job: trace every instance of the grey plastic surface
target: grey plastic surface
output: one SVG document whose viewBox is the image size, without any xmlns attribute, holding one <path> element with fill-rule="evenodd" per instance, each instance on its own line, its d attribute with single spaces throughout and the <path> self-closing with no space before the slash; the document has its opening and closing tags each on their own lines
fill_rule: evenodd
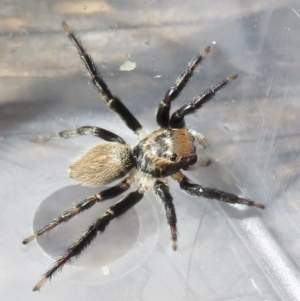
<svg viewBox="0 0 300 301">
<path fill-rule="evenodd" d="M 177 1 L 37 1 L 10 1 L 0 3 L 0 234 L 0 300 L 192 300 L 300 300 L 300 268 L 299 119 L 299 65 L 300 1 Z M 238 71 L 240 77 L 195 114 L 187 118 L 187 126 L 204 134 L 211 141 L 211 147 L 202 155 L 213 157 L 213 166 L 188 173 L 190 178 L 204 185 L 243 195 L 266 205 L 265 211 L 230 205 L 185 195 L 172 180 L 170 186 L 177 212 L 179 233 L 179 250 L 172 252 L 169 230 L 162 207 L 151 192 L 133 209 L 110 225 L 78 260 L 71 263 L 37 294 L 30 290 L 59 255 L 101 214 L 119 198 L 99 204 L 38 240 L 25 246 L 20 243 L 36 227 L 44 224 L 73 204 L 104 188 L 94 189 L 79 186 L 67 176 L 68 164 L 84 150 L 100 141 L 93 137 L 82 137 L 39 144 L 32 143 L 30 139 L 41 134 L 86 125 L 97 125 L 117 133 L 130 143 L 135 144 L 136 138 L 117 116 L 110 112 L 83 74 L 77 54 L 61 27 L 62 19 L 69 22 L 97 63 L 111 90 L 123 100 L 148 131 L 156 129 L 155 112 L 159 101 L 188 63 L 202 49 L 211 44 L 212 50 L 180 97 L 172 103 L 173 109 L 189 101 L 200 92 L 229 75 Z M 128 60 L 136 63 L 136 68 L 129 72 L 118 70 Z"/>
</svg>

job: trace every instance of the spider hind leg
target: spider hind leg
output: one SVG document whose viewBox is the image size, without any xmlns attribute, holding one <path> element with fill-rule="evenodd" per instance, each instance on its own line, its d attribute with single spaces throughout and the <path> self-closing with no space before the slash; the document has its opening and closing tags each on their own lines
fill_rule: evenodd
<svg viewBox="0 0 300 301">
<path fill-rule="evenodd" d="M 63 138 L 67 139 L 79 136 L 86 135 L 90 134 L 103 139 L 107 141 L 114 142 L 118 142 L 122 144 L 126 144 L 126 142 L 120 137 L 114 133 L 99 127 L 91 126 L 83 126 L 78 128 L 69 130 L 65 130 L 58 132 L 53 132 L 47 135 L 43 136 L 39 136 L 35 138 L 32 139 L 32 142 L 41 143 L 48 141 L 52 139 Z"/>
<path fill-rule="evenodd" d="M 124 213 L 131 208 L 143 198 L 143 194 L 137 190 L 128 194 L 128 195 L 118 202 L 112 206 L 101 216 L 83 233 L 81 237 L 70 246 L 62 257 L 56 261 L 52 268 L 45 273 L 43 277 L 33 289 L 33 291 L 38 291 L 43 286 L 45 282 L 53 276 L 58 270 L 62 269 L 65 264 L 70 261 L 71 258 L 79 256 L 85 248 L 87 248 L 97 236 L 98 232 L 102 233 L 106 228 L 112 220 L 120 216 Z"/>
<path fill-rule="evenodd" d="M 27 244 L 42 235 L 64 222 L 66 222 L 78 214 L 90 208 L 98 202 L 101 202 L 115 197 L 121 194 L 129 189 L 133 179 L 129 176 L 118 184 L 107 189 L 102 191 L 95 195 L 87 198 L 78 204 L 66 210 L 59 216 L 55 218 L 47 224 L 42 228 L 34 233 L 34 234 L 23 240 L 22 244 Z"/>
</svg>

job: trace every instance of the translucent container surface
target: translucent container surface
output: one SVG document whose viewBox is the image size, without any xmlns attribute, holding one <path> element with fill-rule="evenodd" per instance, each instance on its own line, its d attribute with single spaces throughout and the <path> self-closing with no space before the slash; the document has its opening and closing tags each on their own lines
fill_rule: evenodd
<svg viewBox="0 0 300 301">
<path fill-rule="evenodd" d="M 0 6 L 0 188 L 0 267 L 0 300 L 122 300 L 126 301 L 145 300 L 300 300 L 300 264 L 299 123 L 300 1 L 295 1 L 193 0 L 183 1 L 29 1 L 1 1 Z M 265 204 L 266 209 L 262 210 L 189 196 L 180 190 L 176 182 L 169 180 L 177 214 L 179 235 L 178 250 L 172 251 L 170 233 L 163 207 L 151 191 L 132 209 L 112 223 L 78 259 L 70 263 L 36 294 L 31 290 L 40 278 L 89 225 L 121 197 L 100 203 L 26 246 L 21 243 L 23 239 L 71 206 L 104 189 L 83 187 L 68 177 L 68 166 L 82 151 L 102 141 L 89 136 L 49 141 L 43 144 L 34 143 L 29 139 L 46 133 L 88 125 L 99 126 L 117 133 L 134 146 L 138 138 L 127 128 L 119 117 L 108 109 L 83 72 L 76 50 L 61 28 L 62 19 L 69 23 L 94 59 L 112 92 L 120 97 L 149 133 L 156 129 L 155 113 L 160 100 L 196 54 L 210 44 L 212 49 L 180 96 L 171 104 L 173 110 L 190 101 L 197 95 L 236 71 L 240 76 L 194 114 L 186 117 L 186 126 L 205 135 L 212 144 L 206 151 L 199 149 L 199 158 L 211 157 L 214 162 L 211 166 L 185 172 L 192 181 L 237 194 Z M 126 67 L 128 61 L 135 63 Z"/>
</svg>

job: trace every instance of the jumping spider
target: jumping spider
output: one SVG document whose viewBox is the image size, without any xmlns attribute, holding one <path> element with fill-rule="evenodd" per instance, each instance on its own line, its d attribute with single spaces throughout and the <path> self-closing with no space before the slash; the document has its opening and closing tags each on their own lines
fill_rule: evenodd
<svg viewBox="0 0 300 301">
<path fill-rule="evenodd" d="M 95 238 L 98 232 L 103 232 L 111 220 L 123 214 L 141 200 L 146 192 L 151 188 L 164 205 L 166 217 L 171 231 L 172 246 L 173 250 L 177 250 L 177 219 L 172 197 L 169 191 L 167 177 L 170 176 L 178 182 L 182 190 L 191 195 L 217 200 L 233 204 L 237 203 L 264 209 L 264 205 L 235 195 L 211 188 L 205 188 L 198 184 L 192 183 L 180 170 L 186 170 L 197 162 L 196 147 L 196 141 L 205 147 L 208 141 L 201 135 L 186 128 L 184 117 L 199 109 L 214 96 L 216 92 L 238 77 L 237 73 L 232 75 L 193 99 L 190 103 L 183 105 L 170 116 L 171 102 L 178 96 L 192 76 L 197 65 L 203 60 L 210 50 L 209 46 L 195 58 L 167 92 L 157 108 L 156 119 L 159 129 L 147 135 L 143 135 L 142 126 L 138 121 L 118 98 L 113 95 L 99 73 L 91 57 L 87 53 L 69 26 L 63 21 L 63 27 L 66 33 L 77 49 L 80 58 L 95 88 L 104 100 L 109 108 L 120 116 L 126 124 L 140 139 L 139 143 L 134 147 L 129 146 L 121 137 L 105 129 L 93 126 L 85 126 L 72 130 L 63 131 L 34 139 L 35 142 L 44 142 L 54 138 L 69 138 L 81 135 L 91 134 L 109 142 L 92 147 L 71 165 L 69 171 L 71 177 L 85 185 L 92 186 L 99 186 L 110 183 L 119 178 L 125 177 L 120 183 L 95 195 L 68 209 L 41 229 L 22 242 L 26 244 L 83 211 L 90 208 L 96 203 L 118 196 L 128 190 L 134 182 L 138 188 L 112 206 L 102 215 L 68 248 L 66 252 L 43 277 L 33 289 L 34 291 L 39 290 L 46 281 L 59 269 L 73 257 L 77 257 Z"/>
</svg>

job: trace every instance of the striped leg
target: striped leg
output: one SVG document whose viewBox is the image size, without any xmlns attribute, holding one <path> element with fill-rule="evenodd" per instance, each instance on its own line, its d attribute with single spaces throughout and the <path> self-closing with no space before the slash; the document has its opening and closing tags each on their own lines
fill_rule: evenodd
<svg viewBox="0 0 300 301">
<path fill-rule="evenodd" d="M 170 120 L 170 124 L 172 128 L 181 128 L 185 126 L 184 117 L 188 114 L 190 114 L 196 112 L 196 110 L 200 109 L 203 105 L 213 98 L 217 91 L 218 91 L 234 80 L 238 77 L 238 74 L 233 74 L 233 75 L 225 79 L 216 85 L 212 87 L 199 96 L 195 97 L 193 101 L 183 106 L 173 113 Z"/>
<path fill-rule="evenodd" d="M 70 246 L 62 257 L 56 261 L 53 267 L 45 273 L 43 277 L 39 282 L 33 289 L 33 291 L 39 290 L 48 279 L 52 279 L 50 278 L 69 261 L 72 257 L 76 257 L 80 255 L 84 249 L 88 247 L 96 237 L 98 232 L 102 233 L 106 228 L 110 222 L 110 221 L 126 212 L 128 210 L 143 198 L 143 194 L 138 191 L 134 191 L 129 194 L 123 199 L 112 206 L 99 218 L 83 233 L 81 237 Z"/>
<path fill-rule="evenodd" d="M 220 201 L 229 203 L 234 204 L 243 204 L 248 206 L 252 206 L 257 208 L 264 209 L 265 207 L 264 205 L 245 198 L 241 198 L 236 195 L 215 189 L 209 188 L 205 188 L 198 184 L 192 183 L 183 173 L 179 172 L 178 172 L 171 176 L 176 180 L 177 180 L 180 186 L 180 188 L 190 195 L 199 196 L 210 199 L 215 199 Z"/>
<path fill-rule="evenodd" d="M 79 56 L 93 84 L 95 88 L 105 101 L 107 105 L 110 109 L 118 114 L 123 120 L 129 128 L 137 134 L 141 131 L 142 127 L 138 121 L 120 100 L 115 96 L 111 93 L 108 87 L 102 78 L 92 58 L 87 53 L 84 48 L 71 29 L 67 23 L 63 22 L 62 25 L 67 35 L 75 46 L 79 54 Z"/>
<path fill-rule="evenodd" d="M 173 101 L 180 93 L 184 88 L 188 82 L 191 78 L 195 69 L 199 63 L 203 60 L 210 51 L 210 47 L 208 47 L 198 55 L 194 60 L 190 62 L 186 70 L 182 74 L 176 81 L 174 86 L 169 89 L 160 103 L 157 111 L 156 118 L 158 125 L 163 128 L 167 128 L 169 125 L 169 114 L 171 105 L 171 101 Z"/>
<path fill-rule="evenodd" d="M 115 134 L 102 128 L 91 126 L 83 126 L 76 129 L 69 130 L 65 130 L 60 132 L 54 132 L 44 136 L 39 136 L 31 140 L 34 142 L 38 142 L 39 143 L 48 141 L 52 139 L 62 138 L 66 138 L 66 139 L 83 135 L 87 135 L 90 134 L 103 139 L 107 141 L 114 142 L 118 142 L 123 144 L 127 144 L 126 143 L 122 138 Z"/>
<path fill-rule="evenodd" d="M 153 188 L 155 193 L 163 202 L 164 203 L 167 220 L 171 230 L 171 236 L 173 243 L 172 242 L 172 247 L 174 251 L 177 250 L 177 224 L 176 226 L 177 220 L 175 208 L 173 203 L 173 199 L 169 191 L 169 189 L 167 185 L 162 182 L 158 180 L 155 183 Z"/>
<path fill-rule="evenodd" d="M 131 184 L 131 180 L 128 176 L 127 178 L 118 184 L 99 193 L 93 196 L 89 197 L 80 203 L 68 209 L 64 212 L 58 217 L 54 219 L 49 223 L 29 237 L 23 240 L 22 244 L 27 244 L 45 233 L 51 230 L 60 224 L 69 220 L 78 214 L 90 208 L 97 202 L 101 202 L 108 199 L 113 198 L 119 195 L 128 190 Z"/>
</svg>

